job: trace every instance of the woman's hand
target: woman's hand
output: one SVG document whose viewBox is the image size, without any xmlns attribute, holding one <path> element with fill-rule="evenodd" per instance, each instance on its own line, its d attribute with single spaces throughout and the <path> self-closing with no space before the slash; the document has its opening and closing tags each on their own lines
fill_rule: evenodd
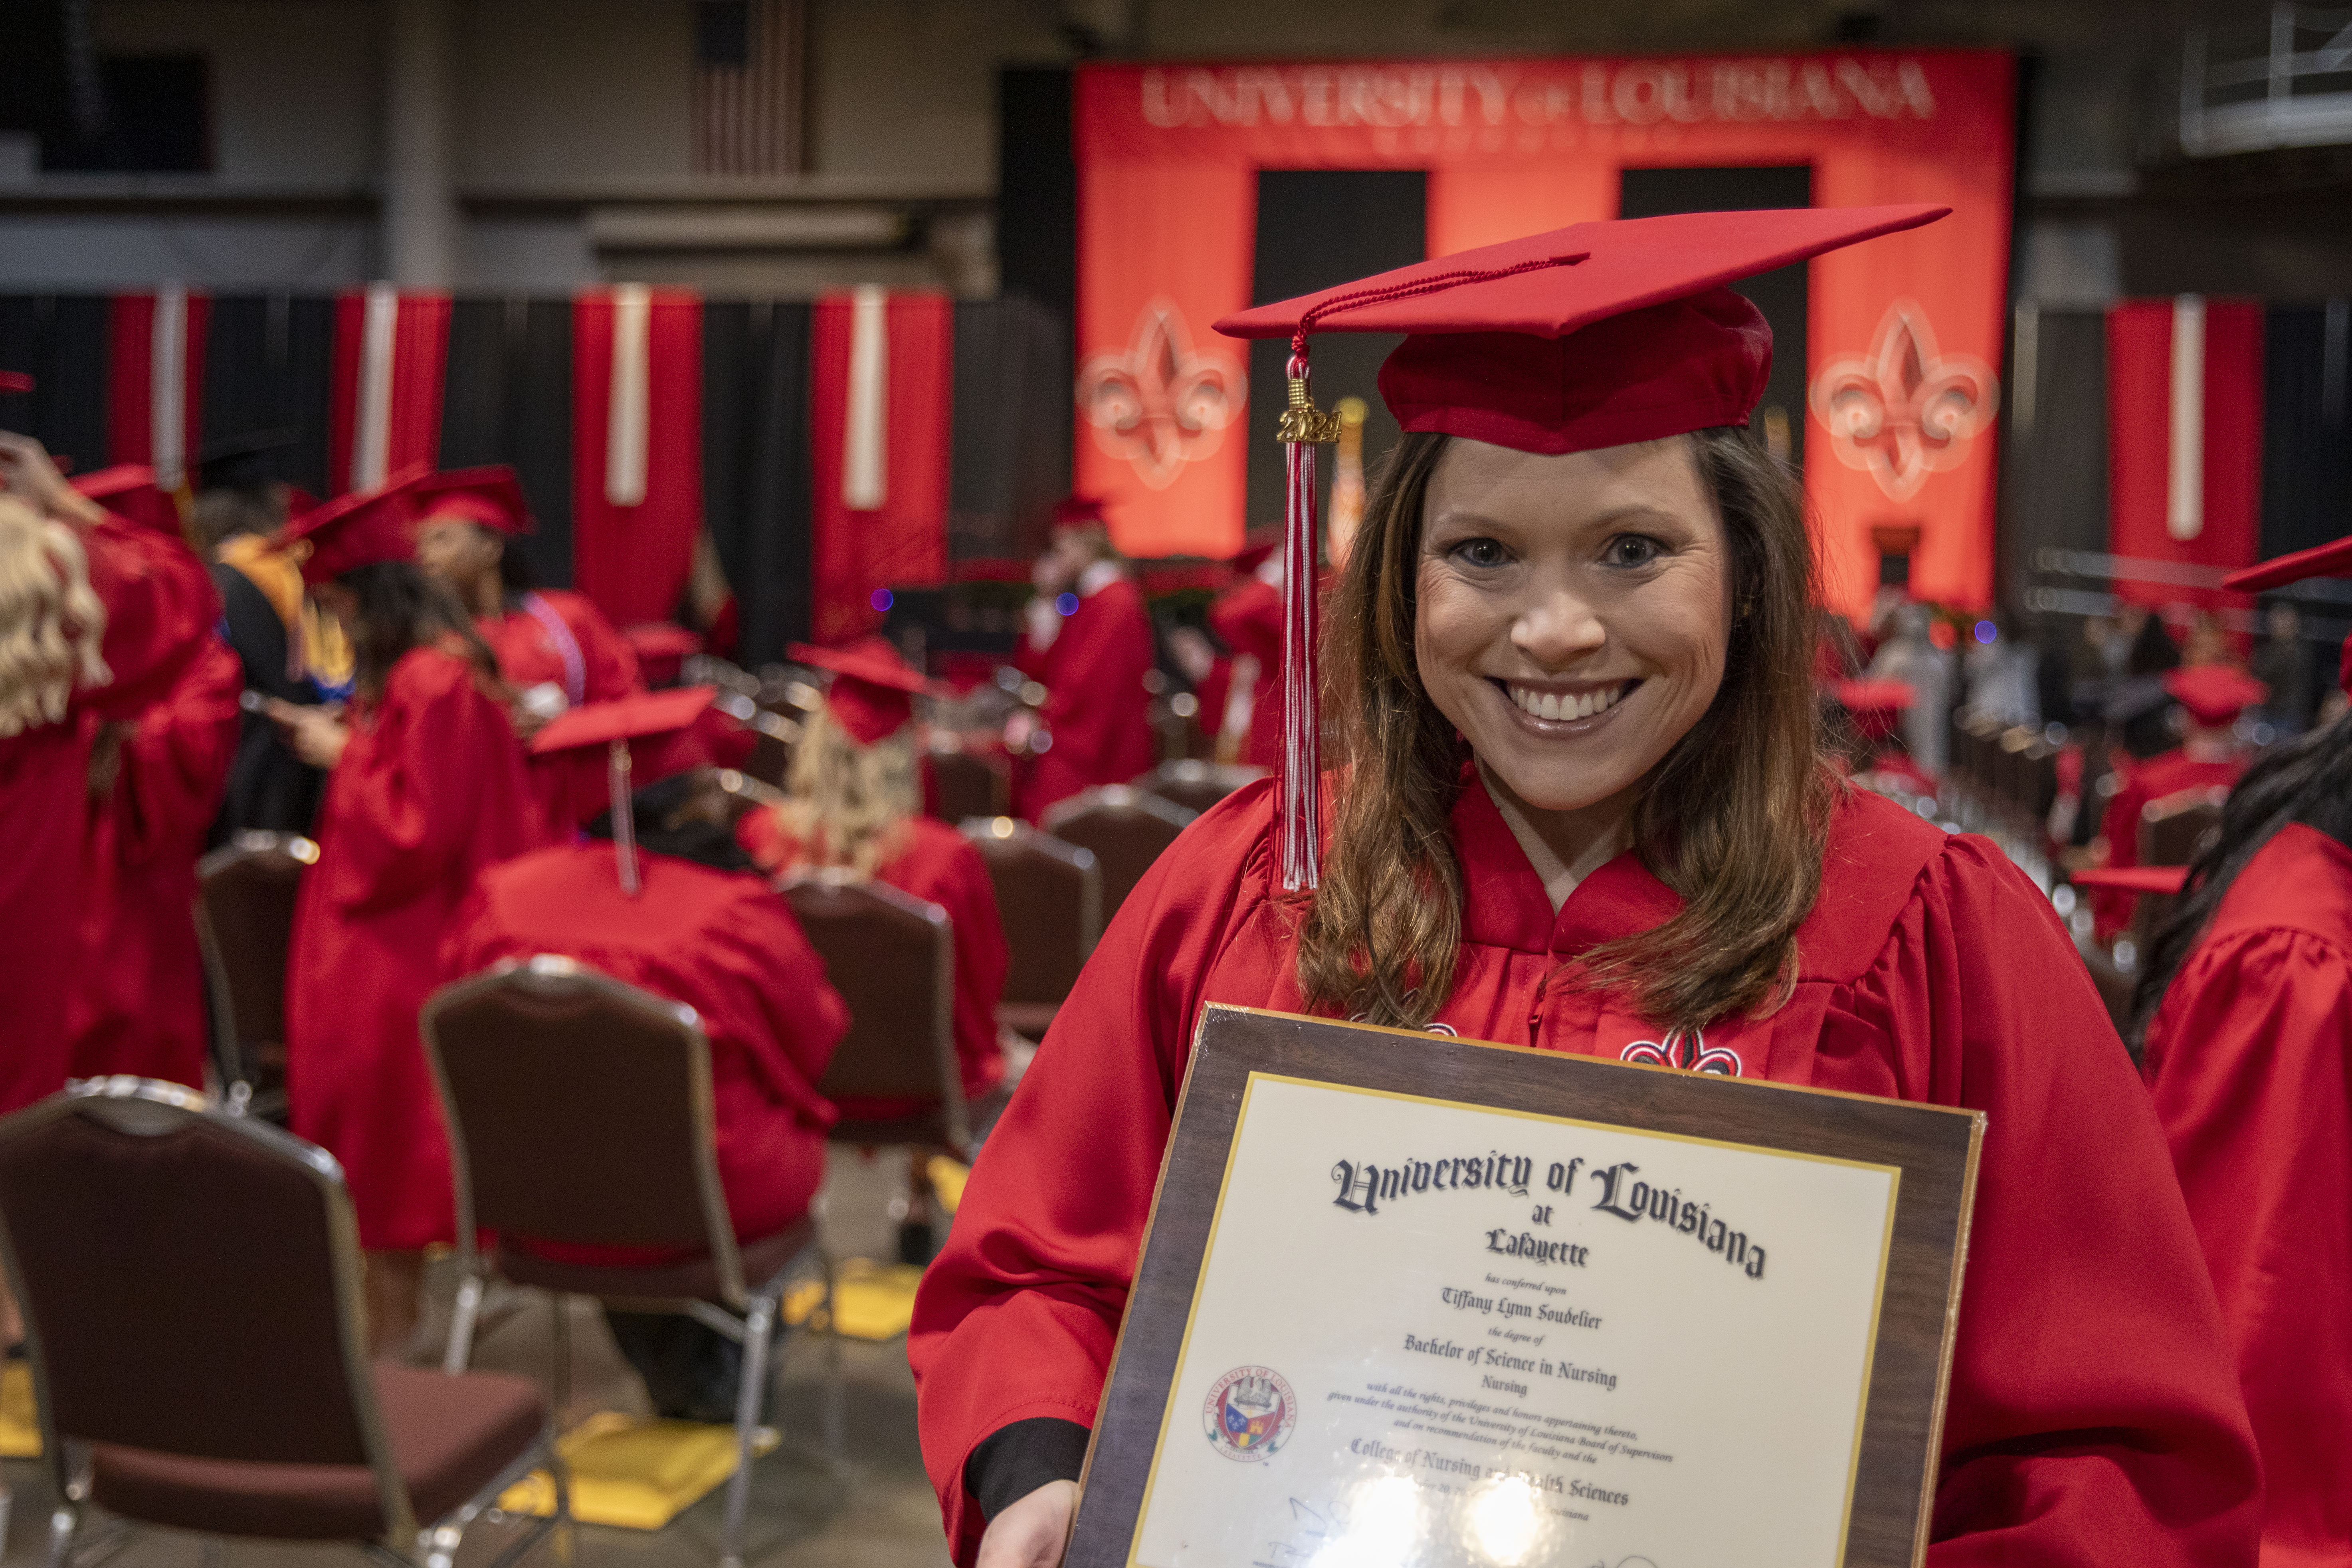
<svg viewBox="0 0 2352 1568">
<path fill-rule="evenodd" d="M 335 767 L 350 738 L 350 731 L 334 711 L 323 707 L 299 705 L 271 698 L 266 710 L 279 726 L 288 745 L 304 762 L 325 771 Z"/>
<path fill-rule="evenodd" d="M 51 518 L 90 525 L 103 519 L 103 510 L 72 488 L 37 438 L 0 430 L 0 486 Z"/>
<path fill-rule="evenodd" d="M 1004 1508 L 986 1527 L 979 1549 L 975 1568 L 1060 1568 L 1080 1491 L 1076 1482 L 1064 1479 L 1047 1483 Z"/>
</svg>

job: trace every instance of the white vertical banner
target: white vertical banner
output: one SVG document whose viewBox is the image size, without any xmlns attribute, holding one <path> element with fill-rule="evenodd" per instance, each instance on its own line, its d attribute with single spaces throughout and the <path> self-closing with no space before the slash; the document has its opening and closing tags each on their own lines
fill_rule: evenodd
<svg viewBox="0 0 2352 1568">
<path fill-rule="evenodd" d="M 187 298 L 184 288 L 167 284 L 158 289 L 152 322 L 150 375 L 151 465 L 157 487 L 167 491 L 176 489 L 185 474 L 186 313 Z"/>
<path fill-rule="evenodd" d="M 877 510 L 887 500 L 887 292 L 881 285 L 859 285 L 854 289 L 843 470 L 843 504 L 852 510 Z"/>
<path fill-rule="evenodd" d="M 646 498 L 649 437 L 649 348 L 650 288 L 641 284 L 620 284 L 614 290 L 613 356 L 609 395 L 605 488 L 607 503 L 617 506 L 641 505 Z"/>
<path fill-rule="evenodd" d="M 391 283 L 371 283 L 364 292 L 361 354 L 358 374 L 356 424 L 352 448 L 350 488 L 357 491 L 381 486 L 387 475 L 399 300 L 398 289 Z"/>
<path fill-rule="evenodd" d="M 2204 524 L 2203 497 L 2206 304 L 2201 296 L 2187 293 L 2174 299 L 2171 345 L 2167 530 L 2172 539 L 2185 542 L 2199 538 Z"/>
</svg>

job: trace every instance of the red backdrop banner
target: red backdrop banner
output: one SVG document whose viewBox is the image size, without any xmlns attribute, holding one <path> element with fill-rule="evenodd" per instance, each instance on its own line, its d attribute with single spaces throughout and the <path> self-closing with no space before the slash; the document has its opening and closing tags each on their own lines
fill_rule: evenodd
<svg viewBox="0 0 2352 1568">
<path fill-rule="evenodd" d="M 1118 542 L 1130 553 L 1231 554 L 1244 535 L 1246 353 L 1207 331 L 1210 321 L 1250 303 L 1258 168 L 1416 168 L 1427 170 L 1427 251 L 1432 257 L 1617 213 L 1620 171 L 1632 167 L 1811 164 L 1818 205 L 1934 201 L 1955 208 L 1941 223 L 1821 258 L 1811 264 L 1806 480 L 1835 603 L 1858 609 L 1877 581 L 1874 526 L 1915 525 L 1914 591 L 1969 606 L 1986 605 L 1992 591 L 1995 444 L 2011 197 L 2014 64 L 2005 51 L 1854 51 L 1804 56 L 1081 68 L 1076 79 L 1073 140 L 1080 174 L 1076 488 L 1111 497 Z M 1326 405 L 1351 389 L 1334 386 L 1318 389 Z"/>
<path fill-rule="evenodd" d="M 451 300 L 446 293 L 403 291 L 394 297 L 383 436 L 384 456 L 380 475 L 390 475 L 419 460 L 437 465 Z M 330 407 L 329 496 L 344 494 L 354 488 L 354 450 L 360 440 L 363 398 L 362 380 L 366 372 L 368 290 L 352 289 L 337 296 Z"/>
<path fill-rule="evenodd" d="M 882 310 L 884 402 L 878 457 L 882 481 L 877 505 L 853 505 L 844 485 L 848 452 L 856 303 L 850 292 L 826 296 L 814 306 L 811 337 L 812 629 L 815 642 L 844 643 L 875 628 L 884 614 L 871 597 L 878 588 L 935 584 L 946 578 L 953 375 L 953 306 L 946 296 L 926 292 L 890 293 Z"/>
<path fill-rule="evenodd" d="M 2111 551 L 2128 561 L 2153 563 L 2152 578 L 2169 565 L 2229 570 L 2253 564 L 2259 550 L 2263 437 L 2264 319 L 2260 303 L 2206 301 L 2193 298 L 2119 302 L 2107 314 Z M 2248 605 L 2250 596 L 2212 588 L 2118 576 L 2115 587 L 2123 597 L 2145 604 Z M 2202 431 L 2193 454 L 2175 453 L 2176 422 L 2183 431 Z M 2176 346 L 2176 331 L 2183 323 L 2200 341 Z"/>
<path fill-rule="evenodd" d="M 636 479 L 641 500 L 616 500 L 610 449 L 614 420 L 615 290 L 594 289 L 574 300 L 572 507 L 574 586 L 618 626 L 665 620 L 676 610 L 689 577 L 697 532 L 702 525 L 701 371 L 701 300 L 691 290 L 656 289 L 646 294 L 643 348 L 642 462 Z"/>
<path fill-rule="evenodd" d="M 154 375 L 160 355 L 154 331 L 159 297 L 152 292 L 116 295 L 109 305 L 108 455 L 110 463 L 152 466 L 163 473 L 154 439 Z M 180 370 L 181 442 L 178 450 L 184 476 L 194 468 L 201 439 L 204 369 L 210 300 L 206 295 L 185 294 Z M 164 474 L 167 489 L 176 482 Z"/>
</svg>

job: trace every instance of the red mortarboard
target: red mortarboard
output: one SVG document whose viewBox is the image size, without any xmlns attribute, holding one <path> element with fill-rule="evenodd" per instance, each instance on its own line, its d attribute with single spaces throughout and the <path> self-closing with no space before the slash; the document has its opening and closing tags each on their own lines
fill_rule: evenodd
<svg viewBox="0 0 2352 1568">
<path fill-rule="evenodd" d="M 1231 567 L 1236 575 L 1245 576 L 1255 574 L 1280 546 L 1280 541 L 1271 541 L 1246 548 L 1232 559 Z"/>
<path fill-rule="evenodd" d="M 415 488 L 419 521 L 429 521 L 454 519 L 477 523 L 509 536 L 530 532 L 535 528 L 515 469 L 505 464 L 436 472 L 418 481 Z"/>
<path fill-rule="evenodd" d="M 2352 534 L 2327 543 L 2279 557 L 2229 574 L 2222 579 L 2223 587 L 2244 592 L 2257 592 L 2318 576 L 2352 576 Z M 2339 688 L 2352 694 L 2352 638 L 2347 638 L 2339 664 Z"/>
<path fill-rule="evenodd" d="M 30 394 L 35 388 L 35 379 L 30 375 L 23 373 L 9 371 L 0 371 L 0 394 Z"/>
<path fill-rule="evenodd" d="M 2071 872 L 2068 879 L 2075 887 L 2152 894 L 2178 894 L 2184 885 L 2189 868 L 2179 866 L 2137 866 L 2126 868 L 2097 868 Z"/>
<path fill-rule="evenodd" d="M 414 559 L 417 514 L 414 487 L 431 471 L 422 463 L 405 468 L 374 489 L 351 492 L 293 518 L 277 536 L 278 547 L 301 552 L 301 570 L 306 583 L 318 584 L 365 565 Z"/>
<path fill-rule="evenodd" d="M 2268 695 L 2268 686 L 2227 666 L 2196 666 L 2171 671 L 2163 678 L 2164 689 L 2178 700 L 2199 723 L 2211 728 L 2230 724 L 2247 707 L 2263 701 Z"/>
<path fill-rule="evenodd" d="M 110 511 L 161 532 L 177 537 L 181 533 L 182 521 L 176 500 L 155 485 L 153 470 L 146 465 L 121 464 L 75 477 L 70 482 L 73 489 L 86 498 L 100 502 Z"/>
<path fill-rule="evenodd" d="M 862 746 L 870 746 L 895 732 L 911 720 L 913 694 L 949 695 L 949 689 L 907 667 L 894 647 L 880 637 L 868 637 L 847 647 L 836 649 L 803 644 L 791 645 L 786 655 L 793 661 L 833 671 L 826 700 L 831 716 Z"/>
<path fill-rule="evenodd" d="M 1055 502 L 1052 511 L 1052 524 L 1057 528 L 1108 521 L 1107 510 L 1108 502 L 1101 498 L 1074 493 Z"/>
<path fill-rule="evenodd" d="M 1724 285 L 1864 239 L 1935 221 L 1949 208 L 1916 205 L 1690 214 L 1581 224 L 1412 265 L 1320 292 L 1238 312 L 1214 323 L 1227 336 L 1290 338 L 1288 405 L 1278 428 L 1286 451 L 1285 725 L 1280 854 L 1285 888 L 1314 888 L 1318 879 L 1319 770 L 1313 645 L 1317 489 L 1313 445 L 1339 438 L 1339 419 L 1312 406 L 1306 351 L 1314 330 L 1407 333 L 1380 372 L 1381 393 L 1402 426 L 1548 455 L 1600 448 L 1746 423 L 1764 388 L 1770 363 L 1770 330 L 1759 311 Z"/>
<path fill-rule="evenodd" d="M 1902 712 L 1916 704 L 1916 689 L 1908 682 L 1892 679 L 1851 679 L 1835 681 L 1832 691 L 1866 741 L 1877 742 L 1892 732 Z"/>
<path fill-rule="evenodd" d="M 587 804 L 598 800 L 592 774 L 600 771 L 604 777 L 604 803 L 609 805 L 622 889 L 633 898 L 641 888 L 630 799 L 635 791 L 699 765 L 703 752 L 691 741 L 689 731 L 718 694 L 716 687 L 701 686 L 666 689 L 576 706 L 548 723 L 530 739 L 528 748 L 534 755 L 555 756 L 577 772 L 567 783 L 574 815 L 584 821 L 597 814 Z"/>
</svg>

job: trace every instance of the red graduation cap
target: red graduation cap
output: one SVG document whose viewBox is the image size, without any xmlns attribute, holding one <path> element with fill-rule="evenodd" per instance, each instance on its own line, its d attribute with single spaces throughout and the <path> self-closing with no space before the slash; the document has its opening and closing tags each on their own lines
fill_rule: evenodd
<svg viewBox="0 0 2352 1568">
<path fill-rule="evenodd" d="M 534 531 L 535 526 L 515 469 L 509 465 L 490 465 L 433 473 L 416 482 L 415 489 L 420 521 L 456 520 L 470 521 L 510 536 Z"/>
<path fill-rule="evenodd" d="M 1314 663 L 1315 444 L 1339 439 L 1339 419 L 1315 407 L 1308 389 L 1307 341 L 1315 330 L 1408 333 L 1379 374 L 1382 396 L 1404 430 L 1445 434 L 1550 455 L 1605 447 L 1746 423 L 1764 388 L 1770 363 L 1770 330 L 1759 310 L 1725 285 L 1871 237 L 1918 226 L 1948 214 L 1942 205 L 1911 205 L 1690 214 L 1580 224 L 1421 263 L 1220 319 L 1216 330 L 1237 338 L 1289 337 L 1288 404 L 1277 432 L 1286 450 L 1285 727 L 1281 855 L 1285 887 L 1311 889 L 1318 881 L 1319 786 Z"/>
<path fill-rule="evenodd" d="M 786 654 L 793 661 L 833 671 L 826 699 L 831 716 L 862 746 L 870 746 L 891 735 L 911 720 L 913 695 L 950 696 L 950 689 L 908 668 L 887 639 L 873 635 L 838 650 L 804 644 L 791 645 Z"/>
<path fill-rule="evenodd" d="M 71 487 L 81 495 L 102 505 L 109 510 L 142 525 L 177 538 L 182 531 L 182 520 L 176 500 L 155 485 L 153 470 L 145 465 L 121 463 L 71 479 Z"/>
<path fill-rule="evenodd" d="M 2174 670 L 2163 676 L 2163 687 L 2186 708 L 2198 723 L 2210 728 L 2231 724 L 2245 708 L 2266 700 L 2270 689 L 2263 683 L 2227 666 L 2196 666 Z"/>
<path fill-rule="evenodd" d="M 1848 679 L 1835 682 L 1832 690 L 1839 703 L 1844 707 L 1866 740 L 1877 741 L 1892 731 L 1902 712 L 1916 705 L 1916 690 L 1910 683 L 1893 679 Z"/>
<path fill-rule="evenodd" d="M 2352 577 L 2352 534 L 2326 543 L 2282 556 L 2228 574 L 2221 580 L 2224 587 L 2243 592 L 2259 592 L 2315 576 Z M 2347 639 L 2339 666 L 2339 688 L 2352 694 L 2352 639 Z"/>
<path fill-rule="evenodd" d="M 0 395 L 10 394 L 28 394 L 35 390 L 35 379 L 29 374 L 18 372 L 0 370 Z"/>
<path fill-rule="evenodd" d="M 2137 894 L 2177 895 L 2183 888 L 2189 868 L 2182 866 L 2137 866 L 2126 868 L 2095 868 L 2070 872 L 2069 880 L 2078 888 L 2108 889 Z"/>
<path fill-rule="evenodd" d="M 1108 503 L 1106 499 L 1075 492 L 1055 502 L 1052 510 L 1052 524 L 1057 528 L 1087 525 L 1092 523 L 1108 524 L 1107 510 Z"/>
<path fill-rule="evenodd" d="M 633 791 L 699 766 L 703 753 L 691 741 L 690 731 L 718 694 L 715 686 L 697 686 L 639 693 L 610 700 L 580 704 L 551 721 L 530 739 L 528 748 L 532 754 L 558 757 L 583 773 L 601 763 L 605 785 L 603 803 L 610 807 L 621 888 L 633 898 L 641 887 L 631 806 Z M 587 804 L 598 800 L 592 780 L 576 777 L 566 782 L 576 816 L 584 821 L 596 814 Z"/>
<path fill-rule="evenodd" d="M 432 470 L 420 462 L 404 468 L 374 489 L 350 492 L 295 517 L 277 535 L 277 546 L 298 553 L 305 583 L 317 584 L 365 565 L 414 559 L 418 515 L 415 488 Z"/>
<path fill-rule="evenodd" d="M 1247 577 L 1259 570 L 1279 547 L 1280 541 L 1269 541 L 1244 549 L 1233 558 L 1230 563 L 1233 572 L 1238 576 Z"/>
</svg>

